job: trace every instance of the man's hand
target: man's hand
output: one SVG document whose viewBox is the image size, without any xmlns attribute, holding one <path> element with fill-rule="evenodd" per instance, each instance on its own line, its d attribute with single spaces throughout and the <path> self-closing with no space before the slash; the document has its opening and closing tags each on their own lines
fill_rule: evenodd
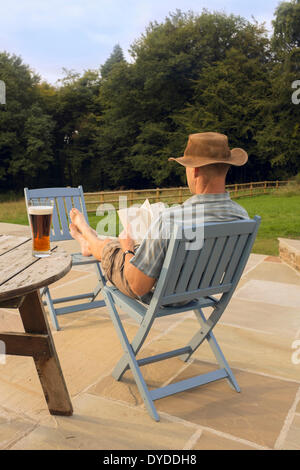
<svg viewBox="0 0 300 470">
<path fill-rule="evenodd" d="M 134 245 L 135 245 L 134 241 L 131 236 L 130 228 L 129 224 L 120 234 L 119 236 L 119 240 L 121 247 L 124 253 L 127 250 L 134 251 Z"/>
<path fill-rule="evenodd" d="M 130 253 L 126 255 L 124 265 L 124 273 L 130 287 L 134 294 L 138 296 L 142 296 L 150 291 L 155 283 L 155 279 L 150 277 L 146 275 L 132 264 L 130 263 L 130 259 L 134 257 Z M 128 251 L 126 250 L 134 251 L 135 243 L 131 236 L 129 224 L 121 233 L 119 236 L 119 241 L 123 252 Z"/>
</svg>

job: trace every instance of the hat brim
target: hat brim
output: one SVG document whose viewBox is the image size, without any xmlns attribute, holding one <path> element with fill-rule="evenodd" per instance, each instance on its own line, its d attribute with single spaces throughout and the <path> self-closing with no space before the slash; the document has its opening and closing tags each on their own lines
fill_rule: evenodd
<svg viewBox="0 0 300 470">
<path fill-rule="evenodd" d="M 218 163 L 224 163 L 235 166 L 242 166 L 248 162 L 248 156 L 247 152 L 242 149 L 238 148 L 231 149 L 231 154 L 230 158 L 224 159 L 224 160 L 201 157 L 202 156 L 192 156 L 194 157 L 185 156 L 177 158 L 170 158 L 167 160 L 173 160 L 180 164 L 184 166 L 193 168 L 205 166 Z"/>
</svg>

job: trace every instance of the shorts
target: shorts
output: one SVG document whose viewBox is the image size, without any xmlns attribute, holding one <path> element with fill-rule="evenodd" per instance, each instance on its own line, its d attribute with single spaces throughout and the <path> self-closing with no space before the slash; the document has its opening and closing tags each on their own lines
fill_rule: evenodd
<svg viewBox="0 0 300 470">
<path fill-rule="evenodd" d="M 101 262 L 101 266 L 105 275 L 106 279 L 109 281 L 123 293 L 128 296 L 135 299 L 140 299 L 132 291 L 125 277 L 124 272 L 124 267 L 125 255 L 118 240 L 112 240 L 104 245 L 102 252 Z"/>
</svg>

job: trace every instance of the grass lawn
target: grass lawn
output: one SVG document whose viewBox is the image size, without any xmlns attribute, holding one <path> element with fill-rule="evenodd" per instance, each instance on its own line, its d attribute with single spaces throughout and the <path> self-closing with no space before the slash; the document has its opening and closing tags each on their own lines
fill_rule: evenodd
<svg viewBox="0 0 300 470">
<path fill-rule="evenodd" d="M 272 255 L 278 255 L 278 244 L 277 237 L 285 238 L 300 239 L 300 194 L 288 196 L 284 196 L 275 193 L 271 195 L 262 195 L 250 198 L 243 198 L 235 200 L 246 209 L 250 217 L 257 215 L 261 216 L 262 220 L 256 241 L 252 252 L 256 253 Z"/>
<path fill-rule="evenodd" d="M 278 237 L 300 239 L 300 194 L 286 194 L 278 192 L 276 193 L 236 199 L 236 201 L 248 211 L 249 216 L 260 215 L 262 220 L 257 239 L 254 246 L 253 252 L 270 255 L 278 255 Z M 18 201 L 0 202 L 0 222 L 13 223 L 24 225 L 28 224 L 24 200 Z M 100 221 L 102 232 L 108 230 L 105 227 L 109 216 L 110 222 L 117 224 L 117 234 L 119 228 L 118 221 L 113 213 L 105 218 L 97 216 L 91 213 L 89 216 L 89 222 L 94 229 Z"/>
</svg>

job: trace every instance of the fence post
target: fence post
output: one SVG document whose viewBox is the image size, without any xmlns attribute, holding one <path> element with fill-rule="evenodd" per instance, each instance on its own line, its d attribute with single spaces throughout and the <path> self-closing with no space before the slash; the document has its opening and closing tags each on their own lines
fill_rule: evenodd
<svg viewBox="0 0 300 470">
<path fill-rule="evenodd" d="M 276 184 L 276 191 L 279 187 L 279 182 L 277 179 Z"/>
<path fill-rule="evenodd" d="M 156 188 L 156 202 L 159 202 L 160 198 L 160 189 L 158 188 Z"/>
<path fill-rule="evenodd" d="M 235 184 L 235 197 L 237 197 L 238 191 L 238 186 L 239 185 Z"/>
<path fill-rule="evenodd" d="M 264 195 L 266 193 L 267 183 L 268 182 L 264 181 Z"/>
<path fill-rule="evenodd" d="M 132 189 L 129 194 L 129 203 L 131 207 L 133 203 L 134 192 Z"/>
<path fill-rule="evenodd" d="M 182 189 L 184 188 L 180 187 L 179 190 L 179 202 L 180 204 L 183 202 L 182 193 Z"/>
<path fill-rule="evenodd" d="M 250 183 L 250 195 L 252 198 L 253 194 L 253 185 L 254 184 Z"/>
</svg>

